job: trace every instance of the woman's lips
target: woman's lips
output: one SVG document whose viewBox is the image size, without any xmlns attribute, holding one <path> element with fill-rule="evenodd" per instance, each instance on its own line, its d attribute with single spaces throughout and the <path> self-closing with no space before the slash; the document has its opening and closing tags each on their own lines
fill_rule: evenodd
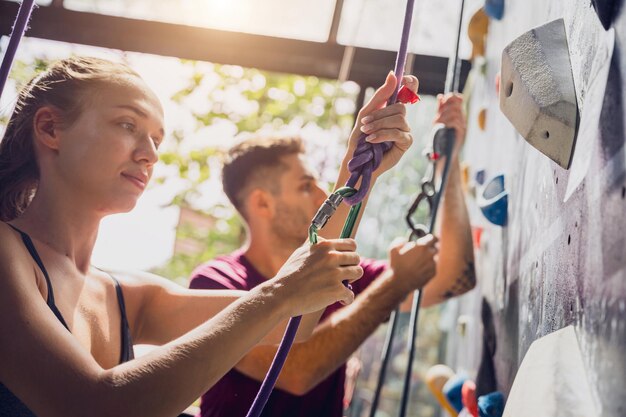
<svg viewBox="0 0 626 417">
<path fill-rule="evenodd" d="M 123 178 L 124 177 L 136 186 L 141 190 L 143 191 L 145 189 L 147 180 L 143 178 L 135 176 L 130 174 L 122 173 Z"/>
</svg>

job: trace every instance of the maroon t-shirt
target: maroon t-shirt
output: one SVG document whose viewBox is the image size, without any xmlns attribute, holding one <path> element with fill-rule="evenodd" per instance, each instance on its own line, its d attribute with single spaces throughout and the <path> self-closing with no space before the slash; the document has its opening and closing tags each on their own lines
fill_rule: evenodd
<svg viewBox="0 0 626 417">
<path fill-rule="evenodd" d="M 345 365 L 343 365 L 306 394 L 302 396 L 295 396 L 279 389 L 274 389 L 262 414 L 263 417 L 342 417 L 345 374 Z M 219 257 L 196 268 L 192 274 L 190 289 L 224 289 L 249 290 L 266 280 L 243 255 L 243 251 L 239 250 L 231 254 Z M 233 369 L 201 397 L 201 417 L 245 417 L 260 387 L 260 383 Z M 387 268 L 386 262 L 364 259 L 360 262 L 364 272 L 361 279 L 353 283 L 353 290 L 356 296 Z M 322 316 L 321 321 L 343 306 L 339 302 L 328 307 Z"/>
</svg>

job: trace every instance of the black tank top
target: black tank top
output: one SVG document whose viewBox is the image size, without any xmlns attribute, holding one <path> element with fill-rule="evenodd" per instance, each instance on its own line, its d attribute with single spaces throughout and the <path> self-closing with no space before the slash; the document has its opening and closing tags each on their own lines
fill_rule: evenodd
<svg viewBox="0 0 626 417">
<path fill-rule="evenodd" d="M 134 354 L 131 336 L 126 315 L 124 299 L 122 289 L 117 279 L 109 274 L 112 279 L 115 286 L 118 302 L 121 314 L 121 352 L 120 363 L 124 363 L 134 358 Z M 14 394 L 0 382 L 0 417 L 36 417 L 34 413 L 27 408 Z M 9 225 L 21 235 L 23 241 L 29 252 L 41 270 L 46 280 L 48 292 L 47 304 L 51 310 L 63 325 L 69 332 L 69 327 L 55 304 L 53 291 L 50 279 L 46 269 L 30 237 L 25 233 L 11 225 Z"/>
</svg>

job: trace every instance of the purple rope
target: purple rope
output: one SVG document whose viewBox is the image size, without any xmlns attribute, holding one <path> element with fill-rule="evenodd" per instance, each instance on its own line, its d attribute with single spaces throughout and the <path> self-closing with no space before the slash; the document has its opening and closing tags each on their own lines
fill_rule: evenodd
<svg viewBox="0 0 626 417">
<path fill-rule="evenodd" d="M 359 138 L 353 156 L 348 165 L 351 175 L 345 185 L 354 189 L 360 177 L 362 180 L 360 186 L 356 193 L 349 197 L 345 197 L 344 201 L 351 206 L 356 204 L 363 200 L 369 189 L 373 172 L 379 167 L 384 153 L 388 151 L 393 145 L 387 142 L 373 144 L 365 141 L 367 134 L 362 133 Z M 395 76 L 398 81 L 394 92 L 388 101 L 388 105 L 396 103 L 397 97 L 405 67 L 409 36 L 411 28 L 414 4 L 414 0 L 408 0 L 407 3 L 400 47 L 396 57 L 395 71 Z"/>
<path fill-rule="evenodd" d="M 34 6 L 34 0 L 23 0 L 21 4 L 11 33 L 9 43 L 0 68 L 0 96 L 2 95 L 7 79 L 13 63 L 18 46 L 27 28 L 27 25 Z"/>
<path fill-rule="evenodd" d="M 294 341 L 301 319 L 301 315 L 290 319 L 286 330 L 282 340 L 268 372 L 246 417 L 259 417 L 263 409 L 267 402 L 288 355 L 290 349 Z"/>
<path fill-rule="evenodd" d="M 352 158 L 348 165 L 351 175 L 346 185 L 353 188 L 362 176 L 361 188 L 353 196 L 344 198 L 350 205 L 354 205 L 361 201 L 369 189 L 372 173 L 381 164 L 383 153 L 390 149 L 392 144 L 387 142 L 379 144 L 371 144 L 365 141 L 366 134 L 362 134 L 359 138 L 357 146 Z M 290 319 L 286 330 L 270 368 L 252 405 L 245 417 L 259 417 L 271 394 L 294 340 L 301 318 L 299 316 Z M 404 72 L 408 42 L 413 12 L 414 0 L 407 0 L 407 4 L 400 48 L 396 58 L 395 73 L 398 83 L 393 94 L 388 101 L 388 105 L 396 102 L 402 76 Z"/>
</svg>

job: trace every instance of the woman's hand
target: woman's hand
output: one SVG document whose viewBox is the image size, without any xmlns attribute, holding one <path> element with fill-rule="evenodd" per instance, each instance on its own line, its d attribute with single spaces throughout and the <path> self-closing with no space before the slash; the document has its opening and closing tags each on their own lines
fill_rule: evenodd
<svg viewBox="0 0 626 417">
<path fill-rule="evenodd" d="M 375 174 L 379 175 L 394 166 L 405 152 L 411 146 L 413 139 L 410 133 L 410 128 L 406 118 L 406 109 L 404 104 L 398 103 L 385 107 L 388 100 L 394 93 L 397 81 L 394 73 L 390 72 L 387 76 L 385 82 L 374 94 L 367 104 L 359 111 L 356 124 L 350 136 L 348 148 L 348 156 L 352 155 L 362 133 L 367 135 L 366 140 L 371 143 L 391 142 L 393 146 L 386 152 L 380 165 Z M 419 80 L 413 76 L 403 76 L 402 84 L 417 94 L 419 86 Z"/>
<path fill-rule="evenodd" d="M 278 286 L 279 290 L 285 294 L 292 316 L 301 315 L 318 311 L 338 301 L 348 305 L 354 300 L 354 293 L 343 285 L 343 281 L 353 282 L 362 276 L 364 270 L 359 266 L 360 258 L 356 251 L 356 242 L 352 239 L 333 239 L 331 240 L 322 240 L 313 246 L 307 243 L 296 250 L 289 258 L 271 282 Z"/>
</svg>

